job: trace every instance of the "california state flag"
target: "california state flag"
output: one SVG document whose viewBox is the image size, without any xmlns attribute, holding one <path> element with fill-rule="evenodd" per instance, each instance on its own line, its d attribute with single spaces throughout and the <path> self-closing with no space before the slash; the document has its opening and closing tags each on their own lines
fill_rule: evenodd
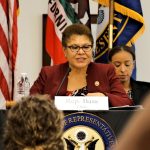
<svg viewBox="0 0 150 150">
<path fill-rule="evenodd" d="M 59 64 L 65 62 L 66 62 L 66 58 L 64 57 L 64 53 L 62 47 L 61 41 L 62 37 L 62 33 L 67 26 L 72 24 L 75 23 L 82 23 L 88 25 L 90 25 L 89 14 L 90 14 L 89 9 L 89 1 L 87 0 L 82 1 L 80 0 L 56 0 L 49 0 L 48 7 L 48 13 L 46 27 L 46 50 L 48 54 L 51 58 L 52 64 Z"/>
</svg>

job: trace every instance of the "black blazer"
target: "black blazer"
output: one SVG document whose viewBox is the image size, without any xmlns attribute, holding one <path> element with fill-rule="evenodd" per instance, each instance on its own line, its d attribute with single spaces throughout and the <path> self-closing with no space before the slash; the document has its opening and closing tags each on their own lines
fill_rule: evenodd
<svg viewBox="0 0 150 150">
<path fill-rule="evenodd" d="M 148 82 L 136 81 L 132 79 L 131 80 L 131 85 L 133 93 L 133 100 L 135 105 L 139 105 L 143 102 L 144 98 L 150 91 L 150 83 Z"/>
</svg>

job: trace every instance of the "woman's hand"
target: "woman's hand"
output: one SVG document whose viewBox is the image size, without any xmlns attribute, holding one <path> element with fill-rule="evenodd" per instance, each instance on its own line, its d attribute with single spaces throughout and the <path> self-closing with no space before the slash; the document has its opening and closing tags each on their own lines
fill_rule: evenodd
<svg viewBox="0 0 150 150">
<path fill-rule="evenodd" d="M 99 92 L 94 92 L 96 93 L 88 93 L 87 96 L 106 96 L 104 94 Z"/>
</svg>

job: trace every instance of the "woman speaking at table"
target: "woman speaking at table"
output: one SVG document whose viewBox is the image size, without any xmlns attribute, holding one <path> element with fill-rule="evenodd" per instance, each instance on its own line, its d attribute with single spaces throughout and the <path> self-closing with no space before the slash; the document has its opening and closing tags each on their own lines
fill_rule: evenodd
<svg viewBox="0 0 150 150">
<path fill-rule="evenodd" d="M 62 64 L 51 66 L 47 66 L 42 68 L 38 78 L 34 83 L 30 90 L 30 94 L 34 94 L 38 93 L 43 94 L 49 94 L 53 100 L 55 95 L 56 96 L 108 96 L 109 104 L 111 106 L 115 106 L 132 105 L 132 101 L 128 97 L 123 88 L 119 80 L 116 76 L 114 66 L 110 64 L 106 64 L 96 63 L 92 62 L 93 52 L 93 38 L 92 34 L 90 30 L 87 26 L 80 24 L 74 24 L 67 27 L 64 31 L 62 35 L 62 44 L 67 62 Z"/>
</svg>

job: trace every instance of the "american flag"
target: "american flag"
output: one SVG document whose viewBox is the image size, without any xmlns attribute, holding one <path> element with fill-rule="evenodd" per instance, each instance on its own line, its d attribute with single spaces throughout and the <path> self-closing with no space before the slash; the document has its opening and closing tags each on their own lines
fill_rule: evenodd
<svg viewBox="0 0 150 150">
<path fill-rule="evenodd" d="M 12 100 L 13 98 L 14 80 L 14 76 L 16 57 L 17 53 L 18 41 L 17 21 L 17 19 L 19 4 L 18 0 L 0 0 L 0 109 L 5 109 L 5 101 L 8 100 Z"/>
</svg>

